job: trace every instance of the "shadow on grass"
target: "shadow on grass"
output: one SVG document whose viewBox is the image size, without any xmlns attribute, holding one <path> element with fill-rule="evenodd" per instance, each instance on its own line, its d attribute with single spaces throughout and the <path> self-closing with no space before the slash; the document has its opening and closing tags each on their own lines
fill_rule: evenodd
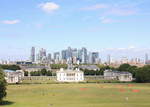
<svg viewBox="0 0 150 107">
<path fill-rule="evenodd" d="M 2 101 L 1 103 L 0 101 L 0 106 L 10 105 L 14 103 L 15 102 L 7 101 Z"/>
</svg>

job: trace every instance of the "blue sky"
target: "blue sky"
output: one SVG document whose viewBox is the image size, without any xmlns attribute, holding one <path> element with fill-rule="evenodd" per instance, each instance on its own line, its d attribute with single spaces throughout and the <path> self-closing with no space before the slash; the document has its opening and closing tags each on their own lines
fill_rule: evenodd
<svg viewBox="0 0 150 107">
<path fill-rule="evenodd" d="M 1 59 L 9 57 L 9 58 L 13 59 L 13 57 L 20 59 L 29 57 L 30 48 L 33 46 L 40 48 L 41 47 L 46 48 L 50 52 L 58 51 L 65 48 L 69 46 L 79 48 L 83 46 L 87 48 L 92 51 L 100 51 L 100 52 L 104 49 L 118 49 L 122 48 L 126 49 L 131 48 L 135 48 L 142 49 L 149 48 L 150 38 L 150 0 L 0 0 L 0 50 L 1 48 L 0 57 Z"/>
</svg>

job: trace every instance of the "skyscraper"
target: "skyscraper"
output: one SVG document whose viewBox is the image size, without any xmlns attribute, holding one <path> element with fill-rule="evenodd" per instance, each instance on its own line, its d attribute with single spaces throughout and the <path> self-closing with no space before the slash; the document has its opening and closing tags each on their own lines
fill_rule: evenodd
<svg viewBox="0 0 150 107">
<path fill-rule="evenodd" d="M 37 54 L 37 61 L 38 63 L 42 63 L 46 61 L 47 59 L 46 54 L 46 50 L 42 48 L 41 48 Z"/>
<path fill-rule="evenodd" d="M 107 57 L 107 64 L 110 65 L 111 63 L 111 56 L 109 54 Z"/>
<path fill-rule="evenodd" d="M 55 52 L 54 55 L 54 60 L 59 60 L 60 58 L 60 53 L 59 52 Z"/>
<path fill-rule="evenodd" d="M 61 53 L 61 59 L 63 60 L 67 60 L 67 50 L 62 50 Z"/>
<path fill-rule="evenodd" d="M 47 57 L 48 62 L 51 62 L 52 58 L 51 57 L 51 53 L 49 53 Z"/>
<path fill-rule="evenodd" d="M 83 64 L 86 64 L 87 62 L 87 49 L 83 47 L 82 50 L 82 55 L 81 60 Z"/>
<path fill-rule="evenodd" d="M 148 56 L 147 52 L 145 55 L 145 64 L 147 64 L 149 59 Z"/>
<path fill-rule="evenodd" d="M 66 55 L 67 59 L 70 59 L 72 56 L 72 51 L 71 47 L 68 47 Z"/>
<path fill-rule="evenodd" d="M 40 60 L 44 60 L 42 59 L 46 58 L 46 50 L 42 48 L 41 48 L 40 52 L 39 50 Z"/>
<path fill-rule="evenodd" d="M 30 56 L 31 60 L 30 58 L 31 62 L 35 62 L 35 47 L 32 47 L 31 50 L 31 58 Z"/>
<path fill-rule="evenodd" d="M 92 64 L 97 64 L 97 63 L 99 59 L 99 53 L 97 52 L 92 52 Z"/>
</svg>

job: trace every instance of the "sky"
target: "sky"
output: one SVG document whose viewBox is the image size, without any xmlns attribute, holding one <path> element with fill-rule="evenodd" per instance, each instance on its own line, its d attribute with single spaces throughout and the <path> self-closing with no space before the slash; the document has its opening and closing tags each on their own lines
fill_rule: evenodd
<svg viewBox="0 0 150 107">
<path fill-rule="evenodd" d="M 0 0 L 0 59 L 8 59 L 15 60 L 28 59 L 30 54 L 30 50 L 32 46 L 39 48 L 45 48 L 48 52 L 52 52 L 59 51 L 68 47 L 69 46 L 76 48 L 86 47 L 90 51 L 98 51 L 103 55 L 115 53 L 116 56 L 120 56 L 120 51 L 124 50 L 128 55 L 139 56 L 145 54 L 145 52 L 150 53 L 149 47 L 150 39 L 150 0 Z M 116 55 L 116 51 L 118 52 Z"/>
</svg>

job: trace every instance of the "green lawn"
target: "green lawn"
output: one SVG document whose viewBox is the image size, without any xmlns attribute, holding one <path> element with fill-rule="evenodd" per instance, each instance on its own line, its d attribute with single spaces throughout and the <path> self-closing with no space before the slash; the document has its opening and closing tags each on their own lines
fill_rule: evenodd
<svg viewBox="0 0 150 107">
<path fill-rule="evenodd" d="M 117 84 L 113 83 L 115 84 L 43 84 L 23 85 L 9 85 L 7 88 L 8 94 L 5 100 L 5 105 L 0 105 L 3 107 L 150 107 L 150 84 L 130 84 L 132 85 L 124 84 Z"/>
</svg>

